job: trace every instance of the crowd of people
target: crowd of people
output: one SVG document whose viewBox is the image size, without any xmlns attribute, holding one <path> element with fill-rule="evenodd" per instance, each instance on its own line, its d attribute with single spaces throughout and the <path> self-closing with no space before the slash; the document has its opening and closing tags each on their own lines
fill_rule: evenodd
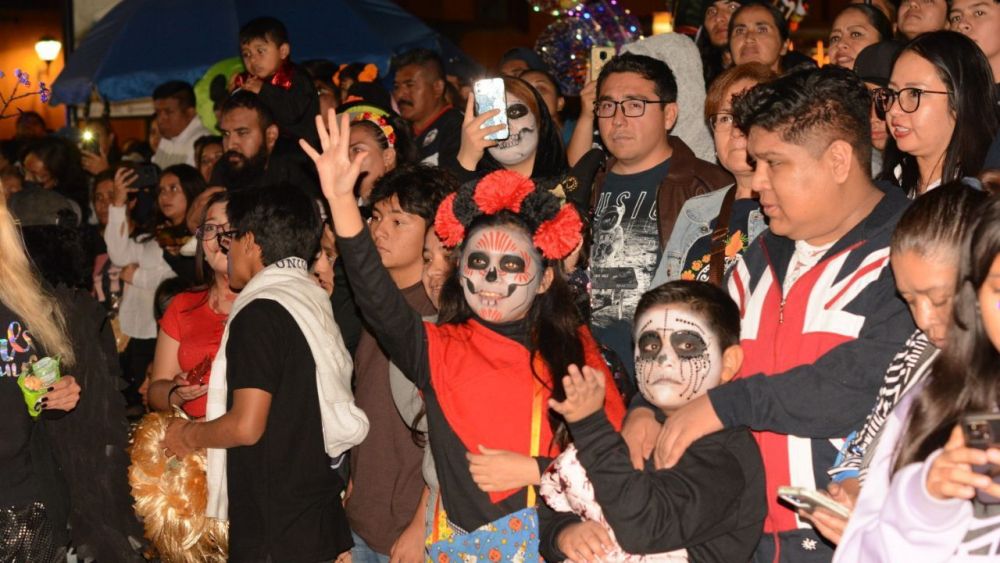
<svg viewBox="0 0 1000 563">
<path fill-rule="evenodd" d="M 174 80 L 155 88 L 148 139 L 119 143 L 108 117 L 81 120 L 78 139 L 48 132 L 37 114 L 21 114 L 15 139 L 0 142 L 0 301 L 3 420 L 12 432 L 0 448 L 0 560 L 320 562 L 601 561 L 987 561 L 1000 555 L 1000 295 L 1000 3 L 992 0 L 880 0 L 850 3 L 830 25 L 830 62 L 822 67 L 789 48 L 789 26 L 779 10 L 765 0 L 709 1 L 698 36 L 657 35 L 622 48 L 572 100 L 535 51 L 513 48 L 497 63 L 506 107 L 480 112 L 470 73 L 421 48 L 397 55 L 388 82 L 373 64 L 292 60 L 294 39 L 275 17 L 254 18 L 233 38 L 246 66 L 215 99 L 216 126 L 201 122 L 192 85 Z M 59 366 L 56 379 L 37 382 L 53 359 Z"/>
</svg>

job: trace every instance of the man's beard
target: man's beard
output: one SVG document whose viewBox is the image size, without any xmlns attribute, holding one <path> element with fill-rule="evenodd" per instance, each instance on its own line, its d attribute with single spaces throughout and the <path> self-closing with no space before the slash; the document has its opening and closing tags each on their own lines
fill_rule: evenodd
<svg viewBox="0 0 1000 563">
<path fill-rule="evenodd" d="M 217 163 L 216 168 L 213 172 L 213 180 L 219 179 L 221 184 L 230 190 L 251 187 L 260 181 L 265 173 L 268 161 L 268 155 L 266 149 L 262 146 L 258 152 L 248 158 L 242 154 L 232 150 L 225 152 Z"/>
</svg>

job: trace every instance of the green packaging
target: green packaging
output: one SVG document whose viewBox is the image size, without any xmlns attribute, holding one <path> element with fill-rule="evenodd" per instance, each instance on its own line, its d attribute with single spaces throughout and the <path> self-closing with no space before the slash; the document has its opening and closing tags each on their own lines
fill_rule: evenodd
<svg viewBox="0 0 1000 563">
<path fill-rule="evenodd" d="M 21 389 L 29 414 L 36 419 L 42 412 L 41 398 L 48 392 L 48 388 L 60 379 L 59 360 L 56 358 L 46 357 L 28 365 L 16 380 Z"/>
</svg>

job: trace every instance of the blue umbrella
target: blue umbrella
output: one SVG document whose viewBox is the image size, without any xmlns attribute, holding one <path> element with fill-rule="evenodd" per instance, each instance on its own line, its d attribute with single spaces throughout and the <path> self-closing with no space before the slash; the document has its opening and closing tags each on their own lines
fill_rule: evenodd
<svg viewBox="0 0 1000 563">
<path fill-rule="evenodd" d="M 288 27 L 293 60 L 325 58 L 340 62 L 370 62 L 379 66 L 380 74 L 386 75 L 391 56 L 415 47 L 431 48 L 441 53 L 446 60 L 470 61 L 460 50 L 417 18 L 388 0 L 123 0 L 96 24 L 68 59 L 66 66 L 53 85 L 54 103 L 82 103 L 89 99 L 93 86 L 106 100 L 115 101 L 148 97 L 157 85 L 170 80 L 183 80 L 193 84 L 214 62 L 239 54 L 238 31 L 242 25 L 253 18 L 266 15 L 279 18 Z"/>
</svg>

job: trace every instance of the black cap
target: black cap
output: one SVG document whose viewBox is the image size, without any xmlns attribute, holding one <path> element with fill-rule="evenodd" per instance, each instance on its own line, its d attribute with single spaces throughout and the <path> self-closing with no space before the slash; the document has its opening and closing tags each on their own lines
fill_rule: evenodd
<svg viewBox="0 0 1000 563">
<path fill-rule="evenodd" d="M 863 81 L 876 84 L 884 88 L 888 85 L 894 62 L 903 47 L 902 43 L 895 41 L 883 41 L 864 48 L 855 58 L 854 71 Z"/>
<path fill-rule="evenodd" d="M 506 62 L 512 60 L 520 60 L 525 62 L 530 70 L 538 70 L 547 72 L 551 71 L 548 66 L 537 52 L 527 47 L 517 47 L 509 50 L 503 55 L 500 61 L 500 67 Z"/>
</svg>

